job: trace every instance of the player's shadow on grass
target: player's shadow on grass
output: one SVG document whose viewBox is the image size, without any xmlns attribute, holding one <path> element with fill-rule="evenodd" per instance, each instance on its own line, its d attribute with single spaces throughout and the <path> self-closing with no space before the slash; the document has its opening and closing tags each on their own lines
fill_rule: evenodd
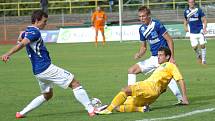
<svg viewBox="0 0 215 121">
<path fill-rule="evenodd" d="M 79 110 L 81 111 L 77 111 L 65 112 L 57 112 L 53 113 L 49 112 L 51 113 L 42 114 L 31 116 L 32 117 L 55 117 L 57 118 L 66 117 L 64 116 L 69 117 L 73 117 L 73 119 L 75 115 L 76 116 L 81 117 L 79 116 L 84 115 L 88 116 L 88 115 L 87 111 L 83 110 Z M 114 113 L 110 115 L 120 114 L 119 113 L 115 112 L 114 112 Z M 105 115 L 96 115 L 99 116 L 107 116 Z"/>
<path fill-rule="evenodd" d="M 154 106 L 150 109 L 151 111 L 155 110 L 168 109 L 176 107 L 177 106 L 173 104 L 171 105 L 172 104 L 168 105 L 158 106 Z"/>
<path fill-rule="evenodd" d="M 51 113 L 42 114 L 31 116 L 32 117 L 55 117 L 57 118 L 66 117 L 64 116 L 69 117 L 73 117 L 74 119 L 75 116 L 80 117 L 81 115 L 85 115 L 88 116 L 88 115 L 87 111 L 81 110 L 80 111 L 76 111 L 66 112 L 57 112 L 53 113 L 49 112 Z M 116 112 L 112 114 L 111 115 L 119 114 L 120 113 L 116 113 Z M 107 116 L 105 115 L 96 115 L 99 116 Z"/>
<path fill-rule="evenodd" d="M 207 105 L 213 103 L 214 103 L 215 97 L 215 95 L 207 95 L 203 96 L 200 96 L 190 97 L 189 101 L 190 99 L 190 105 Z"/>
<path fill-rule="evenodd" d="M 88 115 L 87 111 L 81 110 L 78 111 L 74 111 L 66 112 L 51 112 L 44 114 L 40 114 L 36 116 L 31 116 L 34 117 L 63 117 L 67 116 L 68 117 L 73 116 L 71 117 L 83 115 Z"/>
<path fill-rule="evenodd" d="M 174 105 L 169 104 L 171 105 L 156 106 L 152 107 L 152 110 L 156 110 L 167 109 L 173 108 L 177 106 L 186 106 L 193 105 L 191 106 L 195 105 L 199 105 L 197 106 L 201 105 L 201 106 L 205 105 L 209 105 L 214 103 L 215 97 L 214 95 L 209 95 L 205 96 L 200 96 L 190 97 L 189 99 L 189 103 L 191 104 L 187 105 L 176 105 L 172 104 Z"/>
</svg>

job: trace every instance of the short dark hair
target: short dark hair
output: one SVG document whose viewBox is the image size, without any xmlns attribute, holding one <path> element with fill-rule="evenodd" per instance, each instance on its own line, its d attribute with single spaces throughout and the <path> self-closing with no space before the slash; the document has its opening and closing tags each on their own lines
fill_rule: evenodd
<svg viewBox="0 0 215 121">
<path fill-rule="evenodd" d="M 40 21 L 42 18 L 43 17 L 48 18 L 48 14 L 44 12 L 41 10 L 37 10 L 33 12 L 31 17 L 31 21 L 33 25 L 36 21 L 36 20 Z"/>
<path fill-rule="evenodd" d="M 141 6 L 138 10 L 138 12 L 143 12 L 144 11 L 148 14 L 146 15 L 151 15 L 151 13 L 150 9 L 146 6 Z"/>
<path fill-rule="evenodd" d="M 161 47 L 157 50 L 160 51 L 164 51 L 165 55 L 165 56 L 169 56 L 169 59 L 167 60 L 169 60 L 171 56 L 171 52 L 169 48 L 165 47 Z"/>
</svg>

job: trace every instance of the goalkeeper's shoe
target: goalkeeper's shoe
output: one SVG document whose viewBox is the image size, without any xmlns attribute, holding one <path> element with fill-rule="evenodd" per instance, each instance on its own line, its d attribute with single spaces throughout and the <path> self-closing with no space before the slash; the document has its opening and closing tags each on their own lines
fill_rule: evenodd
<svg viewBox="0 0 215 121">
<path fill-rule="evenodd" d="M 97 113 L 97 114 L 102 115 L 107 115 L 112 113 L 112 112 L 106 109 L 104 110 L 103 110 Z"/>
<path fill-rule="evenodd" d="M 21 114 L 19 113 L 21 112 L 16 112 L 16 116 L 17 120 L 19 118 L 24 118 L 25 116 Z"/>
</svg>

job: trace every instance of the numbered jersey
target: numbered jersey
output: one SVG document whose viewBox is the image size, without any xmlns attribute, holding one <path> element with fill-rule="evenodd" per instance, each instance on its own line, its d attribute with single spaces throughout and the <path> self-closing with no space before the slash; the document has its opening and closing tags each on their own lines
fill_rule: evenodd
<svg viewBox="0 0 215 121">
<path fill-rule="evenodd" d="M 147 25 L 143 24 L 139 29 L 140 39 L 140 41 L 147 41 L 149 44 L 150 45 L 150 49 L 152 56 L 157 56 L 158 49 L 161 47 L 168 47 L 168 46 L 167 42 L 163 36 L 167 31 L 163 24 L 158 21 L 159 20 L 152 19 L 149 25 Z"/>
<path fill-rule="evenodd" d="M 33 72 L 35 75 L 40 73 L 44 71 L 48 68 L 51 63 L 51 60 L 49 56 L 49 52 L 47 50 L 45 46 L 42 38 L 39 29 L 33 26 L 28 26 L 26 30 L 21 34 L 22 39 L 26 38 L 31 41 L 30 42 L 30 43 L 26 45 L 26 50 L 31 61 L 32 65 Z"/>
<path fill-rule="evenodd" d="M 203 26 L 201 18 L 205 16 L 204 11 L 203 13 L 202 9 L 198 8 L 192 9 L 192 10 L 188 8 L 186 10 L 185 8 L 184 15 L 185 19 L 187 20 L 190 28 L 190 33 L 196 34 L 200 33 L 203 28 Z"/>
</svg>

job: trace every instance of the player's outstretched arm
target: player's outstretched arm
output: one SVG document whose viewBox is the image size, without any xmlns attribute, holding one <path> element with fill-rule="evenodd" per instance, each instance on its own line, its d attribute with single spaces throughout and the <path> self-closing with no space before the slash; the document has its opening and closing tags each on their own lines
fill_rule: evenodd
<svg viewBox="0 0 215 121">
<path fill-rule="evenodd" d="M 174 57 L 174 43 L 172 38 L 167 31 L 163 36 L 166 40 L 169 48 L 171 52 L 171 56 L 169 62 L 170 60 L 170 62 L 175 64 L 176 63 Z"/>
<path fill-rule="evenodd" d="M 186 19 L 184 19 L 184 30 L 185 32 L 189 32 L 188 27 L 188 25 L 187 27 L 188 23 Z"/>
<path fill-rule="evenodd" d="M 205 16 L 203 18 L 202 16 L 203 28 L 203 33 L 206 34 L 207 32 L 206 27 L 207 29 L 207 20 Z"/>
<path fill-rule="evenodd" d="M 137 52 L 134 56 L 135 59 L 141 58 L 145 53 L 147 49 L 147 45 L 145 41 L 141 43 L 140 47 L 139 52 Z"/>
<path fill-rule="evenodd" d="M 10 56 L 15 53 L 22 49 L 24 46 L 25 48 L 25 44 L 26 46 L 29 42 L 30 44 L 30 40 L 29 40 L 25 38 L 26 39 L 24 39 L 18 43 L 18 44 L 13 47 L 7 52 L 1 56 L 1 60 L 5 62 L 9 61 Z"/>
<path fill-rule="evenodd" d="M 96 14 L 95 16 L 95 12 L 94 12 L 91 17 L 91 26 L 94 27 L 95 20 Z"/>
<path fill-rule="evenodd" d="M 182 102 L 183 100 L 182 104 L 188 105 L 189 103 L 187 96 L 186 87 L 185 82 L 182 78 L 182 80 L 179 80 L 179 84 L 182 92 Z"/>
</svg>

